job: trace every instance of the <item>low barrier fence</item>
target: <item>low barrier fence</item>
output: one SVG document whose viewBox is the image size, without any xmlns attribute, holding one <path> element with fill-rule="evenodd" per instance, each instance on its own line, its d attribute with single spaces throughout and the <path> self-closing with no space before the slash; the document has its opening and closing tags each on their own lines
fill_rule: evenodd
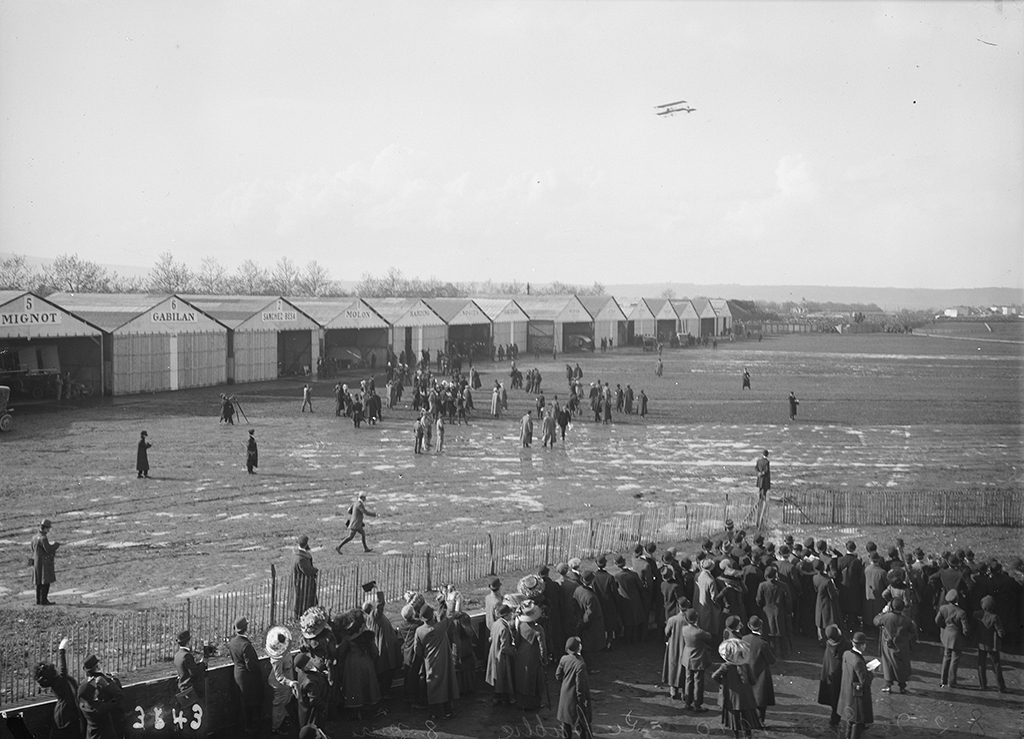
<svg viewBox="0 0 1024 739">
<path fill-rule="evenodd" d="M 975 526 L 993 526 L 1024 527 L 1024 492 L 1015 490 L 971 491 L 866 491 L 862 490 L 828 491 L 807 491 L 792 493 L 782 500 L 782 524 L 839 524 Z"/>
<path fill-rule="evenodd" d="M 639 541 L 692 540 L 721 529 L 725 518 L 741 516 L 750 502 L 732 506 L 727 496 L 722 504 L 679 504 L 649 507 L 601 521 L 585 520 L 542 528 L 498 532 L 436 546 L 432 550 L 406 554 L 386 554 L 319 571 L 317 586 L 319 602 L 336 610 L 359 606 L 364 598 L 362 584 L 375 580 L 393 603 L 407 590 L 428 591 L 449 583 L 460 587 L 493 575 L 533 570 L 543 563 L 566 562 L 570 557 L 593 558 L 603 553 L 620 552 L 629 556 Z M 227 654 L 223 643 L 234 634 L 235 619 L 245 615 L 257 650 L 262 654 L 262 637 L 271 626 L 283 624 L 297 632 L 292 567 L 280 572 L 272 565 L 270 575 L 242 582 L 232 591 L 189 598 L 176 606 L 144 611 L 90 616 L 89 621 L 19 638 L 17 646 L 0 647 L 0 704 L 5 707 L 47 697 L 34 681 L 34 666 L 39 662 L 57 662 L 57 647 L 62 637 L 69 637 L 68 665 L 71 675 L 83 675 L 82 662 L 90 653 L 99 656 L 102 670 L 135 679 L 171 670 L 177 634 L 187 627 L 191 632 L 195 651 L 204 643 L 217 645 L 220 655 Z"/>
</svg>

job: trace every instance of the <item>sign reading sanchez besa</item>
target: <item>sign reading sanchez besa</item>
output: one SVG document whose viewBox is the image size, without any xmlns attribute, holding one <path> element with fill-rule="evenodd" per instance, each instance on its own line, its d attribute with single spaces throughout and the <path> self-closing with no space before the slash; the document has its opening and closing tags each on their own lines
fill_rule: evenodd
<svg viewBox="0 0 1024 739">
<path fill-rule="evenodd" d="M 277 305 L 275 310 L 262 311 L 262 322 L 294 322 L 298 320 L 297 312 L 293 310 L 285 310 L 282 301 L 278 301 Z"/>
<path fill-rule="evenodd" d="M 150 314 L 152 322 L 157 323 L 197 323 L 197 312 L 184 306 L 180 307 L 177 300 L 171 300 L 169 304 L 169 309 L 159 309 L 155 310 Z"/>
</svg>

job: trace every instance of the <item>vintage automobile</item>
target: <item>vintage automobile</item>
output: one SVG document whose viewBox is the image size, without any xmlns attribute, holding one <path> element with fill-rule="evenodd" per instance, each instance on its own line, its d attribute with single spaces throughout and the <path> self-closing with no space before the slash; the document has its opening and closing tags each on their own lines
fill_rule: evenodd
<svg viewBox="0 0 1024 739">
<path fill-rule="evenodd" d="M 7 402 L 10 396 L 11 389 L 6 386 L 0 386 L 0 432 L 7 432 L 13 427 L 13 420 L 12 409 L 7 408 Z"/>
<path fill-rule="evenodd" d="M 569 335 L 567 338 L 567 351 L 586 351 L 595 352 L 595 343 L 593 339 L 584 335 Z"/>
</svg>

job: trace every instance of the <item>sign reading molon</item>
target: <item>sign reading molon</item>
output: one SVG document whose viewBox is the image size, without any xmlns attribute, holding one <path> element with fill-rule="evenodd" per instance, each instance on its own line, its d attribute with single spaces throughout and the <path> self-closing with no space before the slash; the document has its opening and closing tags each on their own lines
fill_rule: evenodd
<svg viewBox="0 0 1024 739">
<path fill-rule="evenodd" d="M 196 323 L 198 319 L 196 311 L 183 308 L 179 309 L 179 305 L 175 299 L 170 302 L 169 310 L 155 310 L 150 314 L 152 322 L 157 323 Z"/>
<path fill-rule="evenodd" d="M 21 312 L 13 313 L 0 313 L 0 326 L 33 325 L 53 325 L 62 323 L 62 314 L 57 311 L 37 311 L 35 297 L 31 295 L 26 295 L 23 300 Z M 44 307 L 50 307 L 44 303 Z"/>
</svg>

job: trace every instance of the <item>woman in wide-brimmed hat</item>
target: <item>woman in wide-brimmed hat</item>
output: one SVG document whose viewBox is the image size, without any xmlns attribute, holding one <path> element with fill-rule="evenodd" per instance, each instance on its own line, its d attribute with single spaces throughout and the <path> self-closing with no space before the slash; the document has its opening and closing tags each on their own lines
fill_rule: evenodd
<svg viewBox="0 0 1024 739">
<path fill-rule="evenodd" d="M 542 614 L 541 608 L 533 601 L 527 600 L 521 603 L 517 617 L 514 666 L 515 686 L 518 704 L 525 710 L 535 710 L 539 708 L 546 688 L 546 679 L 544 667 L 548 661 L 545 630 L 537 622 Z"/>
<path fill-rule="evenodd" d="M 329 617 L 325 607 L 317 605 L 307 609 L 300 618 L 300 631 L 303 638 L 303 642 L 300 649 L 304 652 L 308 653 L 315 662 L 318 670 L 326 675 L 332 688 L 338 684 L 337 640 L 329 627 Z"/>
<path fill-rule="evenodd" d="M 270 629 L 266 637 L 265 648 L 270 660 L 271 667 L 268 682 L 273 691 L 272 714 L 272 729 L 275 734 L 282 731 L 282 727 L 287 717 L 287 708 L 293 697 L 293 689 L 297 684 L 293 659 L 290 649 L 292 638 L 290 631 L 282 626 L 276 626 Z"/>
<path fill-rule="evenodd" d="M 711 675 L 721 686 L 721 722 L 725 728 L 733 731 L 735 737 L 740 737 L 741 733 L 746 737 L 751 737 L 753 730 L 763 728 L 763 724 L 759 716 L 753 686 L 755 679 L 749 660 L 750 650 L 746 642 L 738 639 L 728 639 L 719 646 L 719 653 L 725 663 Z"/>
</svg>

